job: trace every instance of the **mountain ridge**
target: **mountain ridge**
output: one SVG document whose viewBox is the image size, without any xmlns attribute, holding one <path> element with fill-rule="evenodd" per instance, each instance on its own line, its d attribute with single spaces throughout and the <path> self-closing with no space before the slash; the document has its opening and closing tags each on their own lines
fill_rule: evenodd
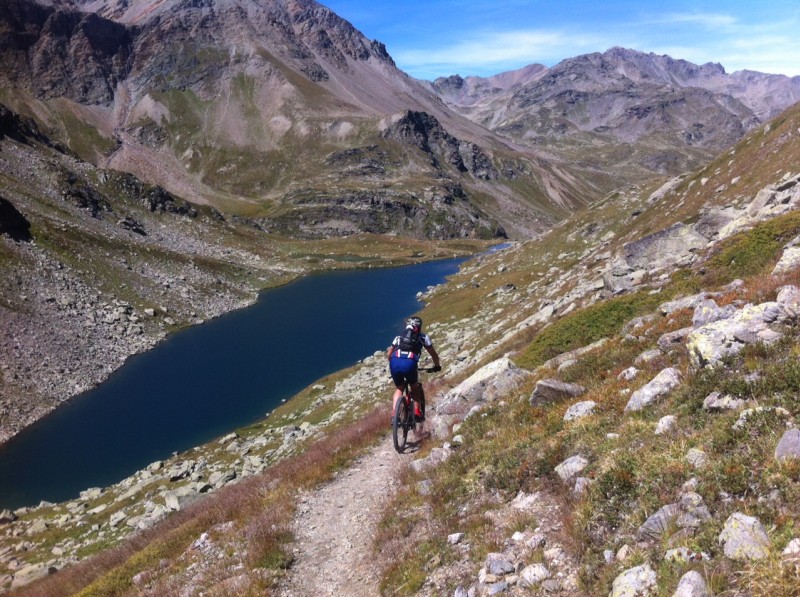
<svg viewBox="0 0 800 597">
<path fill-rule="evenodd" d="M 673 175 L 690 169 L 736 142 L 747 131 L 771 118 L 800 99 L 800 78 L 742 71 L 728 75 L 720 64 L 696 65 L 684 60 L 613 47 L 604 53 L 594 53 L 567 59 L 550 68 L 534 64 L 520 71 L 502 74 L 505 81 L 520 81 L 508 87 L 494 85 L 492 78 L 442 78 L 430 84 L 449 105 L 471 119 L 521 144 L 539 148 L 580 162 L 592 160 L 624 181 L 634 182 L 656 173 Z"/>
<path fill-rule="evenodd" d="M 43 7 L 25 0 L 12 0 L 5 12 L 7 28 L 18 33 L 6 37 L 5 45 L 14 49 L 0 73 L 5 73 L 6 100 L 13 109 L 50 125 L 72 145 L 85 147 L 82 157 L 101 165 L 129 171 L 152 184 L 160 184 L 196 203 L 209 203 L 227 209 L 283 213 L 282 199 L 294 192 L 293 181 L 306 180 L 308 193 L 338 183 L 346 194 L 367 189 L 379 196 L 386 185 L 398 186 L 398 178 L 392 171 L 362 179 L 342 179 L 324 163 L 328 153 L 380 140 L 386 119 L 411 110 L 431 114 L 455 137 L 480 146 L 497 161 L 510 154 L 528 163 L 511 181 L 502 175 L 492 182 L 493 191 L 534 216 L 500 223 L 517 234 L 531 234 L 552 222 L 548 192 L 559 206 L 581 206 L 594 186 L 578 177 L 561 173 L 571 165 L 550 166 L 536 150 L 524 150 L 449 111 L 426 87 L 398 70 L 381 43 L 369 41 L 348 23 L 315 2 L 230 0 L 196 3 L 175 2 L 106 4 L 54 1 Z M 420 189 L 447 178 L 465 189 L 474 210 L 487 210 L 483 219 L 503 220 L 505 216 L 481 186 L 464 174 L 424 163 L 424 157 L 396 147 L 390 153 L 402 152 L 401 169 L 419 173 L 399 181 L 410 188 L 408 203 L 413 207 Z M 117 46 L 103 46 L 105 29 L 116 31 Z M 86 134 L 99 135 L 105 145 L 85 143 Z M 42 56 L 53 57 L 50 69 L 41 73 Z M 119 22 L 98 15 L 117 16 Z"/>
</svg>

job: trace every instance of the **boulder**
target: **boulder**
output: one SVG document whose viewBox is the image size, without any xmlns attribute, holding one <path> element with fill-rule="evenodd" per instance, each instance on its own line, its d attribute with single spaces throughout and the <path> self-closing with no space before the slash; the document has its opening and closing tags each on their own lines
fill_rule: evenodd
<svg viewBox="0 0 800 597">
<path fill-rule="evenodd" d="M 656 377 L 643 387 L 633 393 L 624 410 L 627 412 L 634 411 L 639 411 L 667 394 L 681 383 L 681 373 L 676 369 L 672 368 L 668 368 L 661 371 Z"/>
<path fill-rule="evenodd" d="M 219 488 L 230 482 L 236 478 L 236 473 L 234 469 L 230 469 L 225 471 L 216 471 L 211 474 L 208 480 L 209 484 L 215 487 L 215 488 Z"/>
<path fill-rule="evenodd" d="M 646 351 L 637 356 L 634 361 L 634 365 L 641 366 L 646 364 L 664 355 L 660 349 L 655 348 Z"/>
<path fill-rule="evenodd" d="M 555 467 L 555 471 L 564 482 L 568 482 L 580 473 L 588 466 L 589 462 L 587 459 L 579 455 L 577 455 L 569 458 Z"/>
<path fill-rule="evenodd" d="M 800 555 L 800 538 L 793 538 L 787 545 L 782 552 L 782 555 L 785 556 L 795 557 Z"/>
<path fill-rule="evenodd" d="M 167 492 L 164 497 L 166 507 L 172 511 L 179 511 L 186 508 L 190 504 L 197 500 L 200 496 L 196 493 L 192 487 L 186 486 L 173 491 Z"/>
<path fill-rule="evenodd" d="M 736 313 L 736 307 L 732 305 L 727 305 L 721 309 L 713 299 L 707 299 L 700 303 L 695 309 L 692 320 L 693 327 L 697 328 L 707 324 L 722 320 L 729 319 Z"/>
<path fill-rule="evenodd" d="M 680 508 L 678 504 L 673 503 L 664 506 L 647 519 L 638 529 L 638 535 L 641 540 L 657 540 L 667 531 L 677 518 L 680 513 Z"/>
<path fill-rule="evenodd" d="M 559 355 L 545 362 L 539 369 L 546 369 L 559 366 L 563 363 L 570 360 L 574 360 L 586 354 L 603 347 L 608 341 L 608 339 L 604 338 L 586 346 L 575 349 Z"/>
<path fill-rule="evenodd" d="M 436 409 L 438 414 L 452 415 L 456 414 L 463 415 L 474 405 L 503 397 L 507 395 L 527 378 L 530 374 L 518 368 L 509 358 L 502 358 L 481 368 L 437 401 Z"/>
<path fill-rule="evenodd" d="M 704 578 L 699 572 L 692 570 L 683 575 L 680 580 L 673 597 L 711 597 L 711 592 Z"/>
<path fill-rule="evenodd" d="M 625 245 L 623 248 L 624 260 L 633 269 L 644 269 L 648 271 L 679 267 L 690 264 L 694 260 L 696 251 L 707 246 L 708 242 L 690 226 L 681 223 L 677 223 L 672 226 Z"/>
<path fill-rule="evenodd" d="M 708 459 L 706 453 L 702 450 L 696 448 L 692 448 L 687 451 L 685 458 L 686 460 L 690 464 L 696 469 L 700 469 L 706 466 Z"/>
<path fill-rule="evenodd" d="M 735 561 L 757 560 L 765 558 L 770 554 L 771 543 L 764 527 L 758 519 L 738 512 L 731 515 L 726 521 L 722 532 L 719 537 L 719 543 L 724 545 L 724 552 L 725 556 Z"/>
<path fill-rule="evenodd" d="M 551 573 L 546 566 L 540 563 L 536 563 L 525 567 L 520 574 L 519 584 L 523 587 L 534 587 L 550 577 Z"/>
<path fill-rule="evenodd" d="M 665 317 L 677 311 L 684 309 L 695 309 L 706 301 L 711 296 L 706 291 L 698 294 L 680 298 L 675 300 L 664 303 L 659 306 L 659 310 Z"/>
<path fill-rule="evenodd" d="M 17 520 L 17 516 L 9 509 L 4 510 L 0 511 L 0 525 L 4 524 L 8 524 Z"/>
<path fill-rule="evenodd" d="M 660 349 L 665 352 L 672 348 L 683 345 L 688 337 L 688 335 L 694 331 L 694 327 L 689 327 L 666 333 L 659 337 L 657 344 Z"/>
<path fill-rule="evenodd" d="M 654 433 L 657 435 L 668 433 L 674 429 L 677 422 L 677 418 L 673 415 L 668 415 L 661 418 L 658 422 Z"/>
<path fill-rule="evenodd" d="M 586 389 L 580 385 L 567 383 L 559 380 L 551 379 L 545 379 L 537 382 L 534 390 L 530 398 L 531 405 L 538 406 L 564 400 L 578 397 L 585 393 Z"/>
<path fill-rule="evenodd" d="M 800 268 L 800 247 L 787 247 L 784 251 L 779 261 L 774 268 L 772 274 L 777 275 L 788 273 Z"/>
<path fill-rule="evenodd" d="M 768 324 L 784 322 L 790 320 L 790 315 L 779 302 L 770 302 L 757 305 L 747 305 L 728 319 L 716 321 L 702 326 L 690 334 L 687 339 L 687 345 L 693 365 L 697 367 L 717 366 L 726 356 L 740 352 L 745 345 L 760 342 L 768 344 L 781 338 L 781 334 L 771 329 Z"/>
<path fill-rule="evenodd" d="M 623 381 L 632 381 L 637 376 L 640 371 L 635 367 L 629 367 L 622 371 L 618 376 L 618 380 Z"/>
<path fill-rule="evenodd" d="M 800 429 L 793 428 L 786 431 L 781 438 L 775 450 L 775 460 L 785 460 L 800 459 Z"/>
<path fill-rule="evenodd" d="M 679 504 L 679 514 L 676 520 L 677 527 L 684 529 L 688 528 L 693 529 L 697 528 L 704 522 L 710 520 L 712 516 L 701 495 L 691 491 L 682 494 Z"/>
<path fill-rule="evenodd" d="M 488 573 L 497 576 L 513 573 L 516 569 L 514 563 L 510 560 L 508 556 L 502 553 L 488 553 L 485 563 L 485 568 Z"/>
<path fill-rule="evenodd" d="M 563 418 L 564 421 L 570 421 L 586 417 L 592 415 L 596 406 L 597 406 L 596 402 L 589 400 L 591 401 L 585 401 L 579 402 L 569 407 Z"/>
<path fill-rule="evenodd" d="M 57 572 L 56 568 L 43 563 L 37 563 L 28 565 L 14 572 L 14 578 L 10 588 L 13 589 L 24 586 L 44 577 Z"/>
<path fill-rule="evenodd" d="M 720 393 L 715 391 L 710 394 L 704 399 L 703 406 L 704 410 L 713 411 L 737 410 L 745 406 L 745 400 L 737 399 L 729 395 L 720 396 Z"/>
<path fill-rule="evenodd" d="M 657 576 L 655 572 L 648 563 L 626 570 L 615 579 L 612 586 L 612 590 L 609 597 L 644 597 L 648 595 L 654 594 L 657 587 Z"/>
<path fill-rule="evenodd" d="M 776 302 L 783 308 L 785 315 L 789 320 L 797 320 L 800 316 L 800 289 L 792 285 L 781 287 L 776 298 Z"/>
</svg>

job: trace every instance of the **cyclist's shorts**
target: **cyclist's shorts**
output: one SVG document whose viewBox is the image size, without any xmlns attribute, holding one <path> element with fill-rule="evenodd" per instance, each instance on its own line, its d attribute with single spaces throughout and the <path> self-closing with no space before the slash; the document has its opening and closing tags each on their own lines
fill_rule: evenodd
<svg viewBox="0 0 800 597">
<path fill-rule="evenodd" d="M 393 381 L 397 387 L 401 387 L 406 384 L 415 384 L 418 380 L 417 360 L 413 358 L 404 358 L 392 357 L 390 360 L 390 370 Z"/>
</svg>

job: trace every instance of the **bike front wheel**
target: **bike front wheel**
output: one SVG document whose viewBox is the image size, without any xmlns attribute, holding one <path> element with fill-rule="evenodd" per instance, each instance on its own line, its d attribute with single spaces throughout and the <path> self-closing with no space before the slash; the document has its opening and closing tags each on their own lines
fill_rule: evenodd
<svg viewBox="0 0 800 597">
<path fill-rule="evenodd" d="M 399 453 L 403 453 L 405 447 L 407 442 L 409 413 L 410 406 L 404 395 L 398 399 L 396 405 L 393 420 L 392 428 L 394 448 Z"/>
</svg>

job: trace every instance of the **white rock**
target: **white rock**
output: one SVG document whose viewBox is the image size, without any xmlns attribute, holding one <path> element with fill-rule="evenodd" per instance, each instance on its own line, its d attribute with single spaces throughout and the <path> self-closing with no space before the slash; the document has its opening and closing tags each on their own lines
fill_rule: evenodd
<svg viewBox="0 0 800 597">
<path fill-rule="evenodd" d="M 660 435 L 671 432 L 676 426 L 677 418 L 673 415 L 668 415 L 661 418 L 658 422 L 654 433 L 657 435 Z"/>
<path fill-rule="evenodd" d="M 587 467 L 589 463 L 587 459 L 580 455 L 576 455 L 567 459 L 555 467 L 555 471 L 562 480 L 566 482 L 572 479 Z"/>
</svg>

